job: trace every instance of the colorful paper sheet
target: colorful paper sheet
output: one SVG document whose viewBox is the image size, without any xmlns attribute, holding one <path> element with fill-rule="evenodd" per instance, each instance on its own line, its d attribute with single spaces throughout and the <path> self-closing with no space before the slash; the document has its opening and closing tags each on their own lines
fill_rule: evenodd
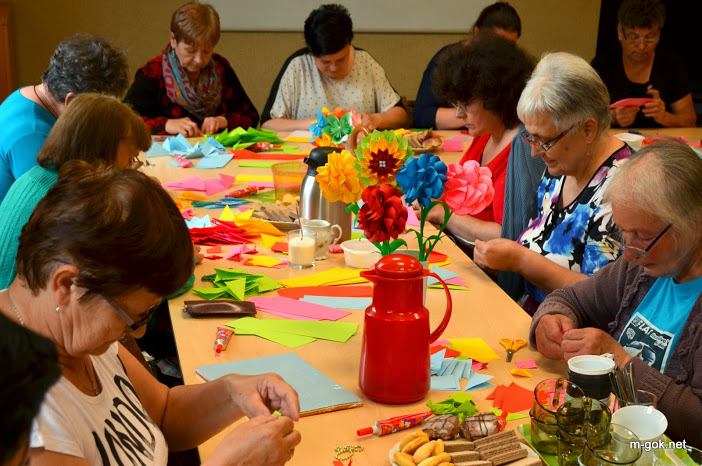
<svg viewBox="0 0 702 466">
<path fill-rule="evenodd" d="M 276 314 L 282 312 L 289 315 L 293 315 L 321 320 L 335 321 L 352 313 L 327 306 L 303 302 L 298 300 L 277 296 L 264 297 L 260 296 L 254 296 L 248 300 L 256 304 L 257 309 L 267 313 Z"/>
<path fill-rule="evenodd" d="M 489 382 L 489 380 L 495 377 L 487 374 L 472 373 L 465 387 L 464 391 L 475 390 L 489 387 L 495 385 Z"/>
<path fill-rule="evenodd" d="M 315 296 L 304 296 L 300 301 L 332 307 L 340 309 L 364 310 L 371 305 L 372 298 L 354 297 L 337 297 Z"/>
<path fill-rule="evenodd" d="M 529 360 L 515 361 L 515 364 L 518 368 L 523 369 L 535 369 L 538 367 L 533 359 L 527 359 Z"/>
<path fill-rule="evenodd" d="M 613 103 L 610 106 L 610 108 L 636 107 L 640 107 L 649 102 L 656 101 L 652 98 L 626 98 Z"/>
<path fill-rule="evenodd" d="M 526 414 L 514 413 L 509 413 L 506 417 L 507 422 L 508 421 L 517 420 L 530 417 Z M 502 410 L 492 407 L 494 408 L 489 408 L 488 411 L 493 413 L 498 417 L 502 415 Z"/>
<path fill-rule="evenodd" d="M 269 168 L 276 163 L 278 162 L 274 161 L 241 161 L 243 162 L 239 162 L 238 166 L 241 167 L 264 168 Z"/>
<path fill-rule="evenodd" d="M 203 179 L 198 175 L 193 176 L 177 182 L 162 183 L 163 187 L 177 190 L 200 191 L 205 191 L 209 196 L 215 193 L 229 189 L 234 181 L 234 177 L 221 173 L 220 172 L 219 178 Z"/>
<path fill-rule="evenodd" d="M 499 357 L 487 344 L 482 338 L 465 338 L 461 339 L 449 339 L 453 347 L 460 351 L 461 355 L 471 359 L 483 362 L 487 362 L 498 359 Z"/>
<path fill-rule="evenodd" d="M 264 175 L 242 174 L 238 174 L 235 181 L 238 183 L 247 183 L 252 181 L 257 182 L 273 182 L 273 175 Z"/>
<path fill-rule="evenodd" d="M 283 140 L 287 142 L 309 143 L 312 138 L 312 132 L 304 130 L 295 130 Z"/>
<path fill-rule="evenodd" d="M 214 154 L 203 157 L 197 164 L 194 168 L 201 169 L 219 169 L 225 167 L 233 157 L 233 154 Z"/>
<path fill-rule="evenodd" d="M 213 282 L 214 286 L 209 288 L 193 288 L 193 291 L 204 298 L 210 300 L 220 297 L 230 297 L 240 300 L 260 294 L 265 292 L 274 290 L 281 287 L 276 281 L 264 275 L 251 274 L 242 269 L 215 269 L 215 274 L 201 277 L 203 281 L 209 281 Z"/>
<path fill-rule="evenodd" d="M 457 273 L 444 269 L 436 265 L 431 265 L 429 270 L 439 276 L 442 280 L 446 281 L 460 276 Z M 427 281 L 428 285 L 439 284 L 438 280 L 433 277 L 428 277 Z M 466 285 L 463 281 L 461 286 Z"/>
<path fill-rule="evenodd" d="M 244 317 L 237 320 L 224 324 L 235 329 L 237 335 L 244 334 L 254 334 L 292 348 L 320 339 L 346 343 L 357 331 L 357 324 L 353 323 L 333 322 L 322 322 L 291 320 L 275 320 L 271 319 L 261 320 L 251 317 Z"/>
<path fill-rule="evenodd" d="M 461 140 L 444 139 L 442 142 L 442 150 L 445 152 L 463 152 L 463 144 Z"/>
<path fill-rule="evenodd" d="M 493 399 L 493 407 L 501 409 L 510 413 L 514 413 L 532 408 L 534 404 L 534 396 L 533 391 L 524 388 L 513 382 L 510 386 L 498 385 L 495 389 L 486 399 Z"/>
<path fill-rule="evenodd" d="M 315 286 L 309 287 L 282 288 L 277 291 L 278 295 L 294 299 L 299 299 L 307 295 L 335 297 L 372 297 L 373 293 L 373 286 L 362 286 L 356 285 L 354 286 L 338 286 L 319 287 Z"/>
<path fill-rule="evenodd" d="M 278 259 L 274 257 L 268 256 L 258 256 L 250 259 L 244 262 L 244 265 L 253 266 L 270 267 L 274 267 L 287 266 L 288 261 Z"/>
<path fill-rule="evenodd" d="M 531 378 L 533 377 L 531 373 L 528 369 L 514 369 L 509 372 L 513 375 L 527 378 Z"/>
<path fill-rule="evenodd" d="M 348 269 L 337 267 L 327 271 L 278 281 L 282 285 L 289 288 L 293 287 L 308 286 L 327 286 L 333 283 L 338 283 L 353 279 L 358 279 L 360 276 L 360 270 L 356 269 Z M 365 281 L 365 279 L 360 280 Z"/>
</svg>

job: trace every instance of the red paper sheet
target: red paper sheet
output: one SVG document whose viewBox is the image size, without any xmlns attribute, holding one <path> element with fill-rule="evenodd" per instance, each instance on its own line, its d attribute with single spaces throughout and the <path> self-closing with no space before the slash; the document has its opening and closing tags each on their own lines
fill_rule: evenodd
<svg viewBox="0 0 702 466">
<path fill-rule="evenodd" d="M 315 296 L 338 297 L 373 297 L 373 290 L 372 286 L 358 285 L 360 286 L 335 286 L 319 287 L 315 286 L 309 287 L 282 288 L 277 290 L 278 294 L 281 296 L 294 299 L 299 299 L 307 295 Z"/>
<path fill-rule="evenodd" d="M 445 262 L 448 256 L 445 254 L 440 253 L 435 251 L 433 251 L 428 255 L 428 260 L 430 264 L 435 263 Z"/>
<path fill-rule="evenodd" d="M 444 355 L 444 358 L 454 358 L 460 355 L 460 352 L 447 347 L 442 345 L 438 345 L 436 346 L 432 346 L 430 349 L 430 353 L 433 354 L 445 349 L 446 351 Z"/>
<path fill-rule="evenodd" d="M 257 153 L 244 149 L 229 151 L 234 155 L 234 159 L 241 160 L 299 160 L 303 159 L 309 155 L 309 153 L 292 154 L 278 153 Z"/>
<path fill-rule="evenodd" d="M 286 242 L 277 242 L 272 245 L 271 249 L 272 250 L 270 251 L 283 253 L 283 252 L 287 253 L 288 251 L 288 243 Z"/>
<path fill-rule="evenodd" d="M 534 392 L 520 386 L 513 382 L 505 391 L 504 399 L 501 408 L 505 411 L 512 413 L 516 413 L 522 411 L 531 409 L 534 404 Z"/>
</svg>

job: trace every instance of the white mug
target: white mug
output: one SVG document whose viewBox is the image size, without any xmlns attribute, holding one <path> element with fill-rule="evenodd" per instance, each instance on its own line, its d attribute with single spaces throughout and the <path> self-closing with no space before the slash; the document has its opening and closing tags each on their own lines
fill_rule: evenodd
<svg viewBox="0 0 702 466">
<path fill-rule="evenodd" d="M 303 231 L 312 231 L 316 232 L 316 245 L 315 260 L 323 260 L 327 258 L 327 252 L 330 247 L 338 242 L 343 233 L 341 228 L 338 224 L 331 225 L 328 221 L 320 219 L 315 219 L 311 220 L 307 219 L 301 219 Z"/>
<path fill-rule="evenodd" d="M 636 463 L 637 466 L 650 466 L 654 463 L 653 459 L 660 449 L 660 443 L 665 439 L 664 434 L 668 424 L 666 417 L 659 411 L 652 407 L 632 405 L 624 407 L 616 411 L 612 415 L 612 422 L 622 425 L 632 431 L 639 438 L 643 452 L 641 458 Z"/>
</svg>

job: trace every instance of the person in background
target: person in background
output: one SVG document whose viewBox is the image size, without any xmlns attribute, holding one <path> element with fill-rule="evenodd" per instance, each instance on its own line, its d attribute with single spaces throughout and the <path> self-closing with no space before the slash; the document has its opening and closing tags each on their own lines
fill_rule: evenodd
<svg viewBox="0 0 702 466">
<path fill-rule="evenodd" d="M 414 126 L 420 128 L 453 129 L 463 128 L 464 124 L 463 120 L 457 116 L 451 102 L 439 99 L 432 89 L 433 73 L 439 63 L 440 57 L 451 48 L 456 47 L 466 46 L 470 43 L 470 39 L 466 39 L 460 42 L 448 45 L 439 50 L 430 61 L 424 73 L 417 95 L 413 113 Z M 521 21 L 515 9 L 506 2 L 496 2 L 483 9 L 472 28 L 472 38 L 476 38 L 485 33 L 493 33 L 515 42 L 521 36 Z"/>
<path fill-rule="evenodd" d="M 30 428 L 48 389 L 59 379 L 61 372 L 58 362 L 57 349 L 51 341 L 21 326 L 0 313 L 0 358 L 2 365 L 0 372 L 0 431 L 2 435 L 0 441 L 0 463 L 4 466 L 19 466 L 28 464 Z"/>
<path fill-rule="evenodd" d="M 434 92 L 443 100 L 455 102 L 455 114 L 475 138 L 461 160 L 461 164 L 469 160 L 473 160 L 490 169 L 495 193 L 492 204 L 476 215 L 451 216 L 446 229 L 455 237 L 473 242 L 476 238 L 487 240 L 500 237 L 503 213 L 506 173 L 512 141 L 517 136 L 520 125 L 516 109 L 519 98 L 534 67 L 532 60 L 513 42 L 496 35 L 484 35 L 471 42 L 468 46 L 451 49 L 442 57 L 434 76 Z M 444 209 L 438 206 L 428 213 L 427 220 L 440 224 L 444 216 Z"/>
<path fill-rule="evenodd" d="M 650 98 L 655 99 L 640 106 L 629 106 L 610 109 L 613 126 L 642 128 L 657 127 L 694 127 L 696 123 L 696 116 L 686 69 L 680 60 L 666 51 L 656 51 L 665 19 L 665 5 L 659 0 L 625 0 L 621 5 L 618 12 L 617 34 L 621 45 L 621 52 L 616 51 L 604 56 L 596 56 L 591 64 L 599 73 L 608 88 L 612 103 L 628 98 Z"/>
<path fill-rule="evenodd" d="M 610 242 L 623 249 L 623 257 L 604 267 L 590 278 L 553 292 L 540 306 L 531 323 L 530 340 L 540 353 L 551 359 L 567 359 L 579 355 L 612 353 L 619 367 L 630 366 L 635 371 L 638 388 L 651 392 L 658 397 L 657 407 L 668 419 L 667 435 L 674 441 L 686 440 L 688 444 L 702 449 L 702 430 L 693 428 L 702 416 L 702 211 L 702 191 L 698 188 L 702 175 L 702 159 L 688 146 L 678 141 L 665 141 L 648 146 L 636 153 L 611 181 L 605 193 L 604 202 L 610 202 L 618 233 Z M 642 355 L 641 348 L 651 349 Z"/>
<path fill-rule="evenodd" d="M 92 92 L 121 97 L 128 87 L 127 64 L 124 52 L 116 48 L 105 39 L 82 34 L 77 34 L 61 41 L 51 56 L 49 66 L 41 77 L 41 83 L 19 89 L 6 98 L 0 106 L 0 127 L 4 133 L 0 141 L 0 201 L 2 201 L 13 182 L 37 164 L 36 158 L 37 154 L 57 119 L 66 109 L 70 101 L 81 93 Z"/>
<path fill-rule="evenodd" d="M 152 134 L 181 134 L 186 137 L 196 137 L 205 134 L 214 134 L 226 129 L 257 127 L 259 115 L 243 88 L 227 59 L 215 53 L 214 49 L 220 38 L 220 25 L 218 13 L 211 5 L 192 1 L 177 9 L 173 14 L 171 21 L 169 43 L 160 55 L 148 61 L 136 74 L 125 100 L 142 118 L 150 128 Z"/>
<path fill-rule="evenodd" d="M 14 183 L 0 205 L 0 289 L 7 288 L 17 273 L 16 258 L 21 231 L 37 204 L 57 181 L 60 168 L 69 161 L 78 159 L 117 168 L 125 168 L 137 165 L 139 151 L 147 151 L 151 144 L 151 137 L 147 127 L 133 111 L 114 97 L 91 93 L 85 93 L 75 98 L 56 122 L 36 158 L 39 164 L 23 175 Z"/>
<path fill-rule="evenodd" d="M 297 393 L 277 375 L 241 376 L 231 374 L 208 383 L 170 388 L 159 383 L 118 340 L 130 333 L 136 337 L 143 335 L 147 321 L 161 300 L 181 287 L 194 271 L 193 246 L 186 224 L 169 194 L 153 179 L 137 170 L 96 167 L 82 160 L 73 160 L 62 166 L 58 181 L 39 203 L 22 231 L 17 257 L 18 275 L 8 288 L 0 292 L 0 313 L 51 340 L 56 345 L 63 377 L 48 392 L 29 437 L 31 464 L 166 464 L 168 449 L 183 450 L 195 447 L 245 415 L 251 418 L 231 431 L 204 464 L 283 464 L 290 460 L 301 437 L 293 425 L 300 415 Z M 274 409 L 282 413 L 281 418 L 271 413 Z"/>
<path fill-rule="evenodd" d="M 262 128 L 278 131 L 305 130 L 317 120 L 318 110 L 324 107 L 330 108 L 354 109 L 354 126 L 363 125 L 370 129 L 392 129 L 401 127 L 406 123 L 407 115 L 399 95 L 390 84 L 383 69 L 369 53 L 351 45 L 353 34 L 352 20 L 347 9 L 341 5 L 327 4 L 311 12 L 304 24 L 304 36 L 307 47 L 297 51 L 287 59 L 273 85 L 262 115 Z"/>
<path fill-rule="evenodd" d="M 611 247 L 604 239 L 613 229 L 610 206 L 602 201 L 603 192 L 612 176 L 631 153 L 630 148 L 618 139 L 606 134 L 610 121 L 608 91 L 595 70 L 581 58 L 567 53 L 552 53 L 544 56 L 536 67 L 519 100 L 517 111 L 526 128 L 522 136 L 532 147 L 532 156 L 542 158 L 547 166 L 537 196 L 538 212 L 516 242 L 501 238 L 486 241 L 476 240 L 474 258 L 476 263 L 490 270 L 516 272 L 526 278 L 528 295 L 523 308 L 532 315 L 548 293 L 563 286 L 582 280 L 619 256 L 619 250 Z"/>
</svg>

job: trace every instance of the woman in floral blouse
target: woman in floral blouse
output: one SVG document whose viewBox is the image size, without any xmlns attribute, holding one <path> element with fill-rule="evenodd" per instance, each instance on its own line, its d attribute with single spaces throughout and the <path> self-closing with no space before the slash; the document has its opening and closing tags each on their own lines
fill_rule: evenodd
<svg viewBox="0 0 702 466">
<path fill-rule="evenodd" d="M 517 111 L 526 128 L 522 135 L 531 148 L 533 157 L 541 157 L 547 166 L 537 194 L 538 211 L 518 240 L 496 239 L 486 242 L 476 241 L 475 259 L 478 264 L 489 269 L 519 273 L 528 281 L 524 307 L 531 315 L 551 291 L 584 279 L 619 256 L 620 252 L 604 239 L 614 229 L 610 205 L 602 203 L 603 192 L 612 176 L 631 153 L 630 148 L 619 140 L 606 134 L 610 124 L 609 97 L 606 87 L 594 69 L 581 58 L 567 53 L 548 54 L 540 61 L 519 100 Z"/>
<path fill-rule="evenodd" d="M 171 22 L 170 40 L 163 52 L 137 71 L 134 81 L 125 99 L 150 127 L 152 134 L 183 134 L 186 138 L 216 133 L 224 129 L 256 127 L 259 120 L 259 115 L 240 83 L 233 69 L 225 58 L 212 52 L 220 37 L 219 16 L 211 5 L 192 2 L 181 6 L 173 15 Z"/>
</svg>

